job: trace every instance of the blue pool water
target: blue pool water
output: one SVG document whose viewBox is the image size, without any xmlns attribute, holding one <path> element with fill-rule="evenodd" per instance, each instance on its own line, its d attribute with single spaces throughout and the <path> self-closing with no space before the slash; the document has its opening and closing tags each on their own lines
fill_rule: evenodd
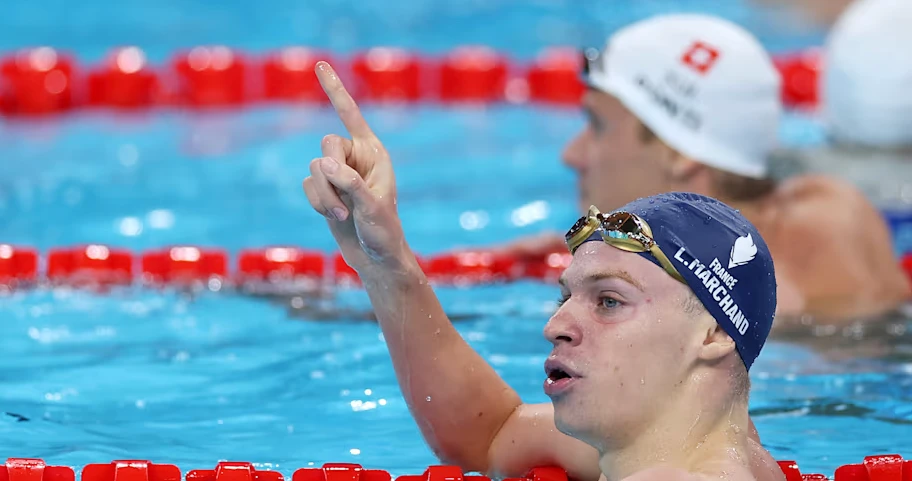
<svg viewBox="0 0 912 481">
<path fill-rule="evenodd" d="M 223 459 L 251 461 L 289 475 L 296 468 L 336 461 L 356 462 L 400 474 L 416 474 L 437 461 L 426 447 L 402 399 L 377 325 L 349 319 L 319 322 L 302 320 L 283 305 L 221 292 L 190 299 L 175 293 L 130 287 L 103 295 L 68 290 L 24 292 L 0 299 L 0 413 L 0 456 L 28 456 L 73 466 L 133 457 L 177 464 L 183 469 L 208 468 Z M 233 254 L 242 248 L 288 243 L 332 252 L 334 245 L 321 217 L 312 211 L 300 187 L 323 134 L 343 131 L 331 111 L 310 108 L 273 107 L 211 113 L 160 111 L 137 115 L 81 113 L 46 120 L 0 120 L 0 241 L 46 248 L 93 241 L 140 250 L 175 244 L 221 246 Z M 44 1 L 4 5 L 0 21 L 0 51 L 37 43 L 64 47 L 87 59 L 97 59 L 111 44 L 138 43 L 157 61 L 183 46 L 216 42 L 255 51 L 297 43 L 323 46 L 343 53 L 374 44 L 395 44 L 434 52 L 469 42 L 486 43 L 524 59 L 549 43 L 601 43 L 599 31 L 668 8 L 668 1 L 546 2 L 342 2 L 221 2 L 217 10 L 207 2 L 90 2 Z M 557 162 L 563 144 L 583 123 L 575 110 L 523 106 L 453 109 L 419 106 L 406 108 L 365 108 L 366 115 L 391 152 L 398 173 L 400 211 L 410 243 L 420 253 L 434 253 L 461 245 L 490 245 L 545 229 L 564 230 L 576 217 L 573 176 Z M 827 471 L 874 453 L 897 452 L 912 456 L 912 357 L 902 321 L 863 341 L 771 342 L 753 369 L 752 413 L 765 443 L 778 459 L 798 459 L 804 471 Z M 552 286 L 524 282 L 510 285 L 438 290 L 447 312 L 471 316 L 457 328 L 528 402 L 544 402 L 542 364 L 549 348 L 540 333 L 557 293 Z M 773 14 L 755 12 L 747 3 L 681 1 L 687 10 L 708 9 L 749 25 L 775 51 L 819 42 L 819 32 L 796 28 Z M 793 115 L 783 127 L 783 138 L 792 145 L 810 145 L 822 140 L 816 123 Z M 338 291 L 337 305 L 366 312 L 370 305 L 361 290 Z"/>
</svg>

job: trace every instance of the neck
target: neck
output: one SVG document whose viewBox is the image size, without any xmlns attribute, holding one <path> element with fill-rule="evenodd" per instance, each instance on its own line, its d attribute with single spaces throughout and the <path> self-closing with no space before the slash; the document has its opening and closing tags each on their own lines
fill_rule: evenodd
<svg viewBox="0 0 912 481">
<path fill-rule="evenodd" d="M 749 415 L 745 401 L 731 399 L 728 390 L 719 388 L 728 382 L 717 375 L 694 375 L 690 382 L 671 395 L 667 404 L 662 407 L 661 415 L 642 428 L 637 436 L 621 440 L 615 438 L 600 449 L 600 469 L 608 481 L 621 480 L 641 470 L 658 466 L 670 467 L 693 471 L 719 460 L 748 464 Z"/>
<path fill-rule="evenodd" d="M 761 197 L 749 200 L 740 200 L 731 198 L 714 192 L 711 196 L 730 206 L 735 209 L 759 229 L 772 221 L 777 211 L 775 203 L 775 194 L 768 194 Z"/>
</svg>

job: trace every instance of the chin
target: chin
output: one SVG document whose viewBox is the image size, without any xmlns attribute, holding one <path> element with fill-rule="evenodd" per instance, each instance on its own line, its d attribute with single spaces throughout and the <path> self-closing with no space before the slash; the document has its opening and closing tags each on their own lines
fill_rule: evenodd
<svg viewBox="0 0 912 481">
<path fill-rule="evenodd" d="M 597 436 L 593 430 L 595 423 L 586 420 L 580 411 L 567 406 L 560 413 L 556 405 L 554 421 L 556 428 L 563 434 L 578 440 L 591 446 L 598 449 L 600 443 L 596 442 Z"/>
<path fill-rule="evenodd" d="M 558 430 L 564 434 L 574 437 L 580 434 L 580 430 L 585 428 L 588 424 L 585 419 L 585 416 L 579 406 L 570 404 L 565 400 L 558 400 L 552 402 L 554 409 L 554 421 Z"/>
</svg>

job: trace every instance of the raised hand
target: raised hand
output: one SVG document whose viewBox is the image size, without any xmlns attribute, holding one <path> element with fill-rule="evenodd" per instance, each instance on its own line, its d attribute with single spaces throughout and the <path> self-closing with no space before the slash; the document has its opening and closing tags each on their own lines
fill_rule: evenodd
<svg viewBox="0 0 912 481">
<path fill-rule="evenodd" d="M 314 67 L 319 81 L 351 138 L 347 139 L 336 135 L 328 135 L 322 139 L 322 157 L 312 160 L 310 166 L 311 176 L 303 181 L 304 190 L 312 207 L 327 218 L 330 229 L 346 262 L 358 272 L 373 268 L 400 268 L 403 260 L 402 255 L 410 252 L 406 245 L 396 206 L 396 190 L 394 173 L 388 153 L 362 116 L 359 108 L 331 66 L 322 60 Z"/>
</svg>

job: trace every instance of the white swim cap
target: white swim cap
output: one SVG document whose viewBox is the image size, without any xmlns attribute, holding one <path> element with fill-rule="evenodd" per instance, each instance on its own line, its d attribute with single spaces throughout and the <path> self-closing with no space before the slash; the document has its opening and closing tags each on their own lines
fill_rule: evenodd
<svg viewBox="0 0 912 481">
<path fill-rule="evenodd" d="M 823 97 L 823 106 L 829 130 L 835 140 L 885 148 L 912 146 L 912 57 L 906 49 L 912 46 L 912 0 L 860 0 L 849 7 L 833 28 L 826 45 L 821 89 Z"/>
<path fill-rule="evenodd" d="M 781 79 L 768 54 L 749 32 L 723 19 L 699 14 L 658 15 L 622 29 L 610 37 L 604 52 L 597 58 L 590 58 L 588 82 L 591 87 L 613 95 L 669 146 L 697 161 L 725 171 L 749 177 L 760 178 L 767 175 L 769 154 L 777 148 L 781 110 Z"/>
</svg>

